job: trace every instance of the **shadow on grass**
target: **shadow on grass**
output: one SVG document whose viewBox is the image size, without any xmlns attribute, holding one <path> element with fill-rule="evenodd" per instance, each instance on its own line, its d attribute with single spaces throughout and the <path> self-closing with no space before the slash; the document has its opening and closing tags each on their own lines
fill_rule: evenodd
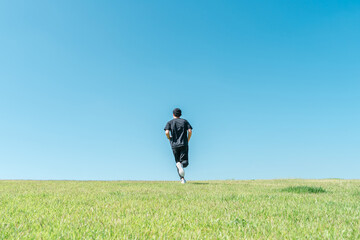
<svg viewBox="0 0 360 240">
<path fill-rule="evenodd" d="M 326 190 L 320 187 L 316 187 L 302 186 L 293 186 L 291 187 L 284 188 L 280 191 L 284 192 L 299 193 L 325 193 L 326 191 Z"/>
<path fill-rule="evenodd" d="M 209 183 L 195 182 L 188 182 L 188 184 L 202 185 L 208 185 Z"/>
</svg>

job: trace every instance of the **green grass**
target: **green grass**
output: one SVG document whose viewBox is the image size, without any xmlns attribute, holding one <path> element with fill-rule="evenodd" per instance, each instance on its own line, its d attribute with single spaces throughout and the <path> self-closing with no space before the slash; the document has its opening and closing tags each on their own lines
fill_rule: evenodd
<svg viewBox="0 0 360 240">
<path fill-rule="evenodd" d="M 317 187 L 301 186 L 296 186 L 294 187 L 288 187 L 283 189 L 283 191 L 287 192 L 300 193 L 323 193 L 327 192 L 321 187 Z"/>
<path fill-rule="evenodd" d="M 0 239 L 360 239 L 360 180 L 324 179 L 326 180 L 269 180 L 188 182 L 185 186 L 175 182 L 81 181 L 0 181 Z"/>
</svg>

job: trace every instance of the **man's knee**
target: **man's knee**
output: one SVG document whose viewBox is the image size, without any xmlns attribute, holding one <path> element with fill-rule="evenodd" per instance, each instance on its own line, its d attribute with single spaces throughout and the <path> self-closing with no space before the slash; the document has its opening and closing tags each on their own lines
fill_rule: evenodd
<svg viewBox="0 0 360 240">
<path fill-rule="evenodd" d="M 188 160 L 184 160 L 181 162 L 184 168 L 188 166 Z"/>
</svg>

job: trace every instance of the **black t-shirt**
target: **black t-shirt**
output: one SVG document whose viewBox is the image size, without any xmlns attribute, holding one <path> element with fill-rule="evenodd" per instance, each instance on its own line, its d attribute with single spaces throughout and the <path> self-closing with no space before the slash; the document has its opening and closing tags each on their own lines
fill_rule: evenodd
<svg viewBox="0 0 360 240">
<path fill-rule="evenodd" d="M 169 130 L 171 134 L 171 140 L 170 138 L 171 148 L 175 148 L 188 145 L 188 141 L 187 134 L 188 129 L 192 129 L 192 127 L 188 121 L 184 119 L 179 118 L 175 118 L 166 123 L 164 130 Z"/>
</svg>

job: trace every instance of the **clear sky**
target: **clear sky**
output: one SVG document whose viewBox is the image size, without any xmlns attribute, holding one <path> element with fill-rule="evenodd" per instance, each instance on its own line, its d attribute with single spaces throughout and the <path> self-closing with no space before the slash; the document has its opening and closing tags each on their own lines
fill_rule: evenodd
<svg viewBox="0 0 360 240">
<path fill-rule="evenodd" d="M 183 117 L 191 123 L 194 129 L 190 147 L 190 164 L 186 171 L 187 180 L 228 179 L 314 178 L 360 178 L 360 1 L 267 1 L 133 1 L 5 1 L 0 1 L 0 179 L 153 180 L 178 180 L 172 152 L 163 130 L 166 122 L 172 118 L 172 109 L 179 106 L 183 111 Z"/>
</svg>

